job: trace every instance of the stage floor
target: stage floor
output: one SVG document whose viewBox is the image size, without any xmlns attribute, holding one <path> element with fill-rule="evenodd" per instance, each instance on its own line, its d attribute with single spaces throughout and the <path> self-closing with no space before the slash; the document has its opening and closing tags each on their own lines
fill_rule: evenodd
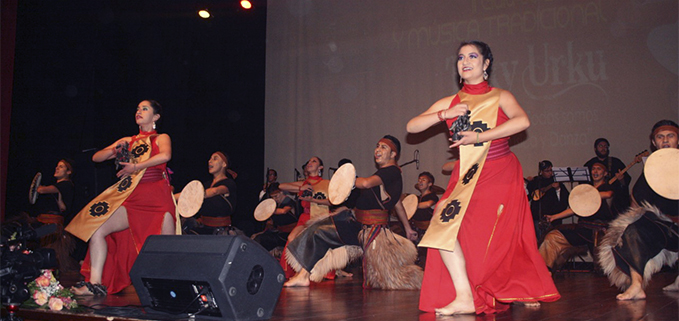
<svg viewBox="0 0 679 321">
<path fill-rule="evenodd" d="M 677 275 L 677 270 L 659 272 L 655 275 L 646 291 L 647 300 L 617 302 L 615 296 L 619 291 L 610 286 L 606 277 L 590 272 L 561 272 L 555 276 L 555 283 L 562 296 L 558 302 L 545 303 L 539 308 L 529 308 L 521 306 L 514 306 L 508 311 L 497 315 L 437 317 L 432 313 L 421 313 L 418 308 L 419 291 L 401 291 L 367 290 L 362 289 L 360 275 L 317 283 L 308 288 L 284 288 L 280 296 L 271 320 L 375 320 L 382 321 L 405 320 L 495 320 L 499 321 L 522 320 L 616 320 L 679 320 L 679 292 L 664 292 L 661 288 L 673 282 Z M 97 315 L 90 311 L 78 314 L 66 313 L 53 313 L 35 310 L 21 309 L 18 315 L 27 320 L 137 320 L 129 317 L 108 317 Z M 96 309 L 111 307 L 136 306 L 140 304 L 132 286 L 120 294 L 108 296 L 104 298 L 79 298 L 79 304 Z M 67 287 L 77 281 L 77 276 L 65 275 L 60 280 Z"/>
</svg>

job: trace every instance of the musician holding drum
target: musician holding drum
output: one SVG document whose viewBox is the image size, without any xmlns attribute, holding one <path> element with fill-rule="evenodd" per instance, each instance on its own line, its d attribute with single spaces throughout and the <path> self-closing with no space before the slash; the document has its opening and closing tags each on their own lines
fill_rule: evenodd
<svg viewBox="0 0 679 321">
<path fill-rule="evenodd" d="M 388 230 L 389 210 L 395 208 L 409 238 L 414 239 L 416 235 L 407 222 L 406 214 L 400 201 L 402 190 L 402 182 L 401 171 L 396 162 L 400 151 L 400 142 L 395 137 L 388 135 L 379 140 L 373 154 L 375 162 L 379 168 L 375 174 L 369 177 L 355 177 L 355 169 L 346 175 L 341 174 L 345 168 L 353 169 L 353 164 L 345 164 L 335 172 L 329 188 L 330 201 L 334 204 L 343 203 L 349 195 L 353 185 L 360 190 L 355 209 L 340 208 L 328 217 L 314 222 L 288 244 L 287 261 L 298 273 L 285 284 L 286 287 L 297 286 L 309 286 L 311 281 L 320 281 L 328 272 L 343 268 L 352 260 L 364 254 L 364 287 L 369 288 L 398 289 L 419 289 L 421 282 L 422 269 L 413 264 L 417 254 L 413 243 Z M 347 179 L 340 182 L 341 193 L 333 195 L 338 177 Z"/>
<path fill-rule="evenodd" d="M 182 229 L 184 234 L 210 235 L 221 234 L 238 234 L 237 230 L 231 225 L 232 217 L 236 207 L 237 193 L 236 183 L 229 173 L 229 160 L 228 155 L 220 151 L 212 153 L 208 161 L 208 171 L 212 176 L 211 180 L 203 182 L 204 190 L 203 199 L 197 201 L 203 201 L 194 217 L 189 217 L 184 220 Z M 182 193 L 176 193 L 175 198 L 180 199 Z"/>
<path fill-rule="evenodd" d="M 568 250 L 574 247 L 587 246 L 592 256 L 596 258 L 596 253 L 594 249 L 607 228 L 608 224 L 614 217 L 608 202 L 614 195 L 613 189 L 606 181 L 607 170 L 606 165 L 600 162 L 593 162 L 592 167 L 592 185 L 598 192 L 598 199 L 595 195 L 595 202 L 578 201 L 574 203 L 572 198 L 576 195 L 575 189 L 581 187 L 580 185 L 573 189 L 569 198 L 569 208 L 555 215 L 547 215 L 546 217 L 550 222 L 577 214 L 580 215 L 577 225 L 572 228 L 563 228 L 549 231 L 538 249 L 548 268 L 555 270 L 568 259 Z M 591 212 L 584 216 L 576 210 L 574 206 L 580 206 Z"/>
<path fill-rule="evenodd" d="M 298 220 L 296 213 L 296 202 L 283 191 L 279 187 L 279 183 L 273 182 L 267 189 L 267 195 L 274 200 L 276 205 L 271 212 L 262 214 L 268 216 L 266 228 L 263 232 L 253 235 L 253 239 L 269 251 L 271 251 L 278 247 L 283 247 L 287 243 L 289 233 L 296 227 Z M 256 208 L 255 219 L 261 220 L 258 215 Z"/>
<path fill-rule="evenodd" d="M 642 300 L 646 298 L 644 289 L 653 274 L 657 272 L 665 265 L 673 266 L 679 256 L 679 191 L 679 125 L 671 120 L 661 120 L 652 127 L 650 138 L 653 152 L 647 160 L 642 173 L 633 188 L 633 207 L 612 222 L 599 248 L 600 252 L 599 262 L 612 284 L 625 291 L 615 297 L 619 300 Z M 664 291 L 679 291 L 679 275 L 673 283 L 663 288 Z"/>
<path fill-rule="evenodd" d="M 166 166 L 172 155 L 171 139 L 167 134 L 158 134 L 154 125 L 161 118 L 162 106 L 154 100 L 143 100 L 138 104 L 134 118 L 139 128 L 139 133 L 133 136 L 121 138 L 111 145 L 95 153 L 92 158 L 94 162 L 101 162 L 116 158 L 121 168 L 116 175 L 121 179 L 103 192 L 82 209 L 65 229 L 84 241 L 89 241 L 89 250 L 80 272 L 85 276 L 85 281 L 77 284 L 72 290 L 76 295 L 91 295 L 100 296 L 119 292 L 131 284 L 129 272 L 147 237 L 156 234 L 176 234 L 180 231 Z M 129 153 L 129 161 L 124 156 Z"/>
<path fill-rule="evenodd" d="M 418 234 L 418 241 L 427 229 L 429 226 L 430 221 L 433 214 L 433 206 L 438 202 L 439 198 L 432 190 L 435 181 L 434 176 L 430 173 L 426 171 L 419 174 L 417 183 L 415 186 L 420 193 L 418 198 L 417 207 L 410 221 L 415 230 Z"/>
</svg>

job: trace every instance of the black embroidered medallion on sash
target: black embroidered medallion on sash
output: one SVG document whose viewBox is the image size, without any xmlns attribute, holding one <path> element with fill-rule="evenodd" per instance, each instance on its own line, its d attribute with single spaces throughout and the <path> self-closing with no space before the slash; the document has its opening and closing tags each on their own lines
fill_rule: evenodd
<svg viewBox="0 0 679 321">
<path fill-rule="evenodd" d="M 309 190 L 304 190 L 301 195 L 300 197 L 306 198 L 307 197 L 313 197 L 313 192 Z"/>
<path fill-rule="evenodd" d="M 471 131 L 477 132 L 478 133 L 482 133 L 490 129 L 483 121 L 478 120 L 471 123 Z M 474 143 L 474 147 L 483 146 L 482 142 L 478 143 Z"/>
<path fill-rule="evenodd" d="M 129 188 L 132 184 L 132 177 L 130 176 L 126 176 L 128 177 L 123 178 L 117 188 L 118 192 L 123 192 Z"/>
<path fill-rule="evenodd" d="M 472 179 L 478 170 L 479 166 L 479 164 L 477 163 L 470 168 L 464 176 L 462 182 L 465 185 L 469 183 Z"/>
<path fill-rule="evenodd" d="M 448 203 L 444 209 L 441 214 L 441 220 L 443 223 L 447 223 L 448 221 L 453 220 L 455 216 L 459 213 L 461 209 L 461 205 L 459 201 L 456 199 Z"/>
<path fill-rule="evenodd" d="M 318 192 L 313 195 L 314 200 L 315 199 L 320 199 L 318 200 L 326 199 L 326 195 L 325 194 L 321 192 Z"/>
<path fill-rule="evenodd" d="M 109 210 L 109 206 L 108 202 L 104 201 L 102 201 L 92 205 L 89 210 L 89 214 L 94 217 L 102 216 L 103 215 L 107 214 Z"/>
<path fill-rule="evenodd" d="M 139 157 L 144 154 L 149 150 L 149 146 L 146 144 L 141 144 L 137 146 L 133 148 L 133 149 L 131 152 L 132 156 L 135 158 Z"/>
</svg>

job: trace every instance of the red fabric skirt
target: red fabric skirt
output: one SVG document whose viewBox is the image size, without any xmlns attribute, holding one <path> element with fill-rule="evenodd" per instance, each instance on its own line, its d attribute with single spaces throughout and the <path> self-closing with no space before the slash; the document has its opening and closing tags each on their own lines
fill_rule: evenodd
<svg viewBox="0 0 679 321">
<path fill-rule="evenodd" d="M 541 256 L 538 251 L 532 218 L 523 183 L 522 169 L 514 153 L 496 159 L 486 160 L 460 229 L 458 239 L 466 261 L 466 268 L 473 293 L 476 313 L 494 313 L 506 310 L 512 301 L 540 301 L 549 302 L 558 300 L 560 296 Z M 441 259 L 439 250 L 429 248 L 420 298 L 419 309 L 430 312 L 447 305 L 455 299 L 456 293 L 449 273 Z M 453 172 L 446 193 L 441 197 L 442 203 L 452 191 L 458 180 L 459 172 L 459 160 Z M 498 217 L 498 207 L 503 204 L 503 212 Z"/>
<path fill-rule="evenodd" d="M 126 208 L 130 228 L 109 235 L 105 238 L 108 248 L 107 256 L 102 275 L 102 284 L 106 286 L 109 294 L 118 293 L 131 284 L 129 273 L 145 241 L 148 236 L 161 234 L 162 225 L 165 213 L 170 212 L 174 217 L 175 209 L 169 184 L 165 179 L 151 182 L 140 182 L 132 193 L 122 205 Z M 86 281 L 90 281 L 91 262 L 89 249 L 81 269 L 81 274 L 85 276 Z"/>
</svg>

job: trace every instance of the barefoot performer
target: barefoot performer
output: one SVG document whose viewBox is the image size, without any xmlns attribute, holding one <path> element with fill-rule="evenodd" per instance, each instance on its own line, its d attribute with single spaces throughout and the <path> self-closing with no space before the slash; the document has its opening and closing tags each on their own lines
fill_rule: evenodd
<svg viewBox="0 0 679 321">
<path fill-rule="evenodd" d="M 679 195 L 662 195 L 655 191 L 657 187 L 649 185 L 653 178 L 670 188 L 677 186 L 678 177 L 671 174 L 677 172 L 676 158 L 674 162 L 658 163 L 658 168 L 649 168 L 661 177 L 650 177 L 646 167 L 633 188 L 633 204 L 629 211 L 623 214 L 612 222 L 599 248 L 599 262 L 612 284 L 625 291 L 615 296 L 619 300 L 641 300 L 647 298 L 644 289 L 653 275 L 665 265 L 675 264 L 679 255 Z M 668 149 L 675 151 L 679 145 L 679 127 L 676 122 L 669 120 L 661 120 L 654 125 L 650 137 L 654 153 L 664 150 L 671 153 Z M 679 275 L 674 283 L 662 289 L 666 291 L 679 291 Z"/>
<path fill-rule="evenodd" d="M 536 305 L 538 301 L 556 301 L 560 296 L 536 247 L 536 238 L 524 188 L 521 165 L 516 157 L 509 149 L 509 137 L 528 128 L 529 122 L 527 115 L 510 92 L 489 86 L 486 80 L 491 71 L 493 59 L 490 48 L 485 43 L 474 41 L 461 44 L 458 50 L 457 70 L 465 86 L 457 94 L 441 99 L 424 112 L 408 122 L 407 127 L 408 133 L 419 133 L 440 122 L 446 122 L 454 137 L 451 148 L 459 147 L 460 160 L 456 162 L 448 187 L 437 206 L 428 229 L 419 246 L 429 248 L 420 299 L 420 310 L 445 315 L 473 313 L 494 313 L 509 309 L 509 303 L 520 302 Z M 467 125 L 460 121 L 468 117 Z"/>
<path fill-rule="evenodd" d="M 360 177 L 355 179 L 355 186 L 361 192 L 356 202 L 356 209 L 340 208 L 329 216 L 310 225 L 289 243 L 286 255 L 287 261 L 298 273 L 287 282 L 284 286 L 309 286 L 310 281 L 319 281 L 330 271 L 343 268 L 352 260 L 364 254 L 364 287 L 369 288 L 396 289 L 420 289 L 422 269 L 413 264 L 417 256 L 416 249 L 412 242 L 388 230 L 389 210 L 395 208 L 400 220 L 404 225 L 409 239 L 416 239 L 416 234 L 409 226 L 405 212 L 399 198 L 402 193 L 402 180 L 401 171 L 396 163 L 400 150 L 400 142 L 395 137 L 388 135 L 380 139 L 374 151 L 374 159 L 379 168 L 374 175 L 364 178 Z"/>
</svg>

